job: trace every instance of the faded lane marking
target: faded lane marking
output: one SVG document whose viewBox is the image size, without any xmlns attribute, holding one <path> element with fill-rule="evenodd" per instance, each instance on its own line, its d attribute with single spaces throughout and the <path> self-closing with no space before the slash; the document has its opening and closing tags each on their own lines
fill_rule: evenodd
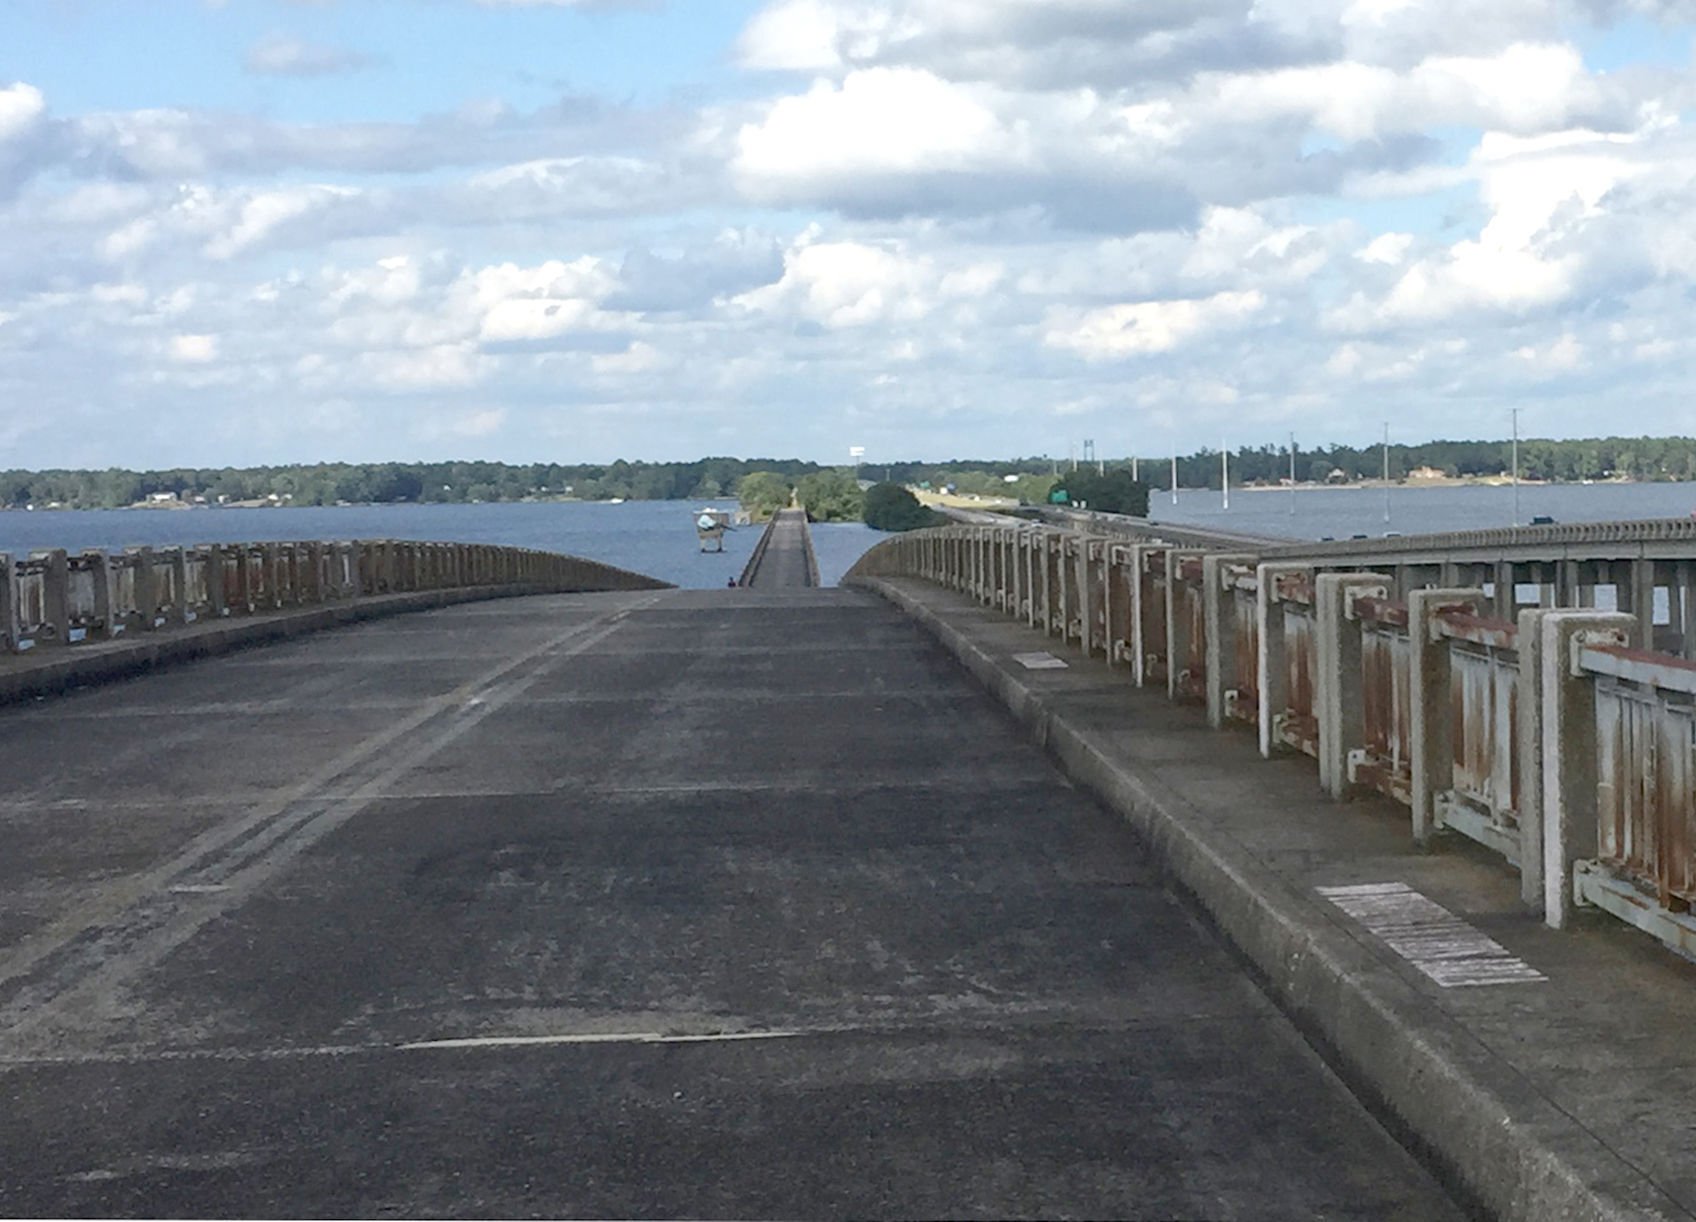
<svg viewBox="0 0 1696 1222">
<path fill-rule="evenodd" d="M 1012 655 L 1014 660 L 1026 669 L 1034 670 L 1045 669 L 1063 669 L 1068 668 L 1068 663 L 1051 653 L 1039 651 Z"/>
<path fill-rule="evenodd" d="M 1408 885 L 1398 882 L 1316 888 L 1318 892 L 1443 988 L 1543 982 L 1548 978 L 1493 940 Z"/>
<path fill-rule="evenodd" d="M 777 1031 L 751 1031 L 698 1034 L 669 1034 L 658 1032 L 593 1033 L 536 1036 L 508 1036 L 455 1038 L 402 1044 L 397 1046 L 401 1051 L 509 1048 L 535 1046 L 591 1044 L 669 1044 L 739 1042 L 801 1038 L 806 1032 L 781 1030 Z"/>
</svg>

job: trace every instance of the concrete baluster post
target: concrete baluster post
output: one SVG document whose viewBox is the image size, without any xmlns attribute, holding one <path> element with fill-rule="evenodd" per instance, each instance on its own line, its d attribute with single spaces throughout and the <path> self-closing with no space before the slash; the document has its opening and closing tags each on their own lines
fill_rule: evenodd
<svg viewBox="0 0 1696 1222">
<path fill-rule="evenodd" d="M 1071 562 L 1075 554 L 1077 536 L 1070 533 L 1062 533 L 1056 543 L 1053 569 L 1055 609 L 1050 626 L 1051 634 L 1056 630 L 1056 621 L 1061 642 L 1070 640 L 1070 626 L 1076 598 L 1073 586 L 1075 567 Z"/>
<path fill-rule="evenodd" d="M 229 609 L 231 614 L 247 615 L 252 613 L 258 593 L 255 572 L 256 545 L 245 543 L 223 545 L 226 566 L 233 580 L 233 601 Z"/>
<path fill-rule="evenodd" d="M 1436 797 L 1454 787 L 1453 703 L 1451 697 L 1450 641 L 1439 633 L 1436 618 L 1441 608 L 1459 605 L 1476 614 L 1488 599 L 1483 590 L 1475 588 L 1417 590 L 1408 595 L 1410 663 L 1410 713 L 1409 741 L 1411 784 L 1411 825 L 1414 842 L 1424 845 L 1437 827 Z"/>
<path fill-rule="evenodd" d="M 1634 614 L 1575 611 L 1548 611 L 1541 620 L 1540 650 L 1542 713 L 1544 916 L 1548 926 L 1561 930 L 1569 925 L 1573 911 L 1573 873 L 1576 862 L 1595 856 L 1598 846 L 1598 755 L 1594 681 L 1576 667 L 1575 646 L 1589 639 L 1629 644 L 1640 627 Z"/>
<path fill-rule="evenodd" d="M 1017 533 L 1014 528 L 1001 528 L 996 531 L 998 607 L 1011 616 L 1018 615 L 1018 564 Z"/>
<path fill-rule="evenodd" d="M 282 605 L 282 579 L 283 557 L 282 549 L 280 544 L 272 542 L 260 544 L 262 577 L 264 585 L 262 601 L 266 610 L 274 609 Z"/>
<path fill-rule="evenodd" d="M 1515 759 L 1519 780 L 1516 815 L 1519 833 L 1521 899 L 1532 910 L 1541 910 L 1545 904 L 1543 800 L 1543 762 L 1542 623 L 1549 609 L 1529 609 L 1521 611 L 1517 621 L 1517 643 L 1518 665 L 1516 702 L 1517 712 Z"/>
<path fill-rule="evenodd" d="M 1338 800 L 1347 794 L 1347 755 L 1364 744 L 1364 703 L 1361 632 L 1351 613 L 1353 600 L 1363 596 L 1387 597 L 1394 577 L 1381 573 L 1359 574 L 1324 573 L 1315 578 L 1315 701 L 1319 743 L 1318 762 L 1322 790 Z"/>
<path fill-rule="evenodd" d="M 165 609 L 171 623 L 180 625 L 189 622 L 188 564 L 186 549 L 177 545 L 167 551 L 164 561 L 172 577 L 170 602 Z"/>
<path fill-rule="evenodd" d="M 47 563 L 43 577 L 43 625 L 52 644 L 63 645 L 69 644 L 69 576 L 68 555 L 64 549 L 54 549 L 45 553 Z"/>
<path fill-rule="evenodd" d="M 133 571 L 134 599 L 139 625 L 143 631 L 154 631 L 158 627 L 159 595 L 155 572 L 155 559 L 152 549 L 148 547 L 129 549 Z"/>
<path fill-rule="evenodd" d="M 92 609 L 94 622 L 99 625 L 100 634 L 109 639 L 118 635 L 118 626 L 114 623 L 112 589 L 112 576 L 108 554 L 104 550 L 88 549 L 83 552 L 84 566 L 89 573 L 92 585 L 93 603 Z M 95 635 L 92 626 L 89 630 L 89 636 Z"/>
<path fill-rule="evenodd" d="M 10 553 L 0 552 L 0 652 L 16 652 L 18 644 L 18 598 L 16 565 Z"/>
<path fill-rule="evenodd" d="M 1045 536 L 1044 559 L 1044 634 L 1051 636 L 1055 634 L 1057 624 L 1063 635 L 1064 629 L 1064 551 L 1066 536 L 1058 531 Z"/>
<path fill-rule="evenodd" d="M 208 618 L 217 619 L 227 614 L 227 600 L 224 583 L 225 579 L 225 556 L 222 544 L 200 545 L 203 556 L 203 568 L 206 592 L 206 614 Z"/>
<path fill-rule="evenodd" d="M 1504 559 L 1496 562 L 1494 566 L 1493 614 L 1495 618 L 1513 621 L 1517 614 L 1517 596 L 1515 587 L 1516 569 L 1514 562 Z"/>
<path fill-rule="evenodd" d="M 1257 580 L 1256 598 L 1258 695 L 1257 725 L 1260 751 L 1264 758 L 1271 758 L 1277 744 L 1276 721 L 1289 707 L 1289 660 L 1286 652 L 1284 607 L 1278 596 L 1278 582 L 1284 576 L 1305 571 L 1301 568 L 1260 563 L 1256 568 Z"/>
<path fill-rule="evenodd" d="M 324 559 L 325 555 L 324 544 L 317 542 L 307 542 L 302 549 L 304 554 L 302 561 L 303 578 L 298 593 L 298 600 L 303 603 L 320 604 L 325 601 Z"/>
<path fill-rule="evenodd" d="M 1636 616 L 1639 625 L 1637 639 L 1643 642 L 1643 648 L 1654 649 L 1654 596 L 1656 584 L 1655 561 L 1647 559 L 1630 561 L 1629 572 L 1630 606 L 1622 608 Z"/>
</svg>

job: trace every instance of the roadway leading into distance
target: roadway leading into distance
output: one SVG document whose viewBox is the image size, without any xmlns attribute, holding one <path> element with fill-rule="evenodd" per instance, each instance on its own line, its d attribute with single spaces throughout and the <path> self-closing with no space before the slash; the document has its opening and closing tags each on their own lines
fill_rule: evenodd
<svg viewBox="0 0 1696 1222">
<path fill-rule="evenodd" d="M 922 629 L 873 596 L 837 590 L 684 592 L 509 599 L 380 621 L 0 712 L 0 1212 L 7 1215 L 354 1216 L 969 1216 L 1437 1219 L 1460 1215 L 1428 1176 L 1345 1091 L 1213 938 L 1161 885 L 1126 826 L 1070 786 Z"/>
<path fill-rule="evenodd" d="M 766 590 L 806 588 L 813 585 L 813 576 L 808 562 L 807 539 L 808 525 L 805 510 L 785 509 L 775 513 L 769 542 L 758 565 L 745 584 L 751 588 Z"/>
</svg>

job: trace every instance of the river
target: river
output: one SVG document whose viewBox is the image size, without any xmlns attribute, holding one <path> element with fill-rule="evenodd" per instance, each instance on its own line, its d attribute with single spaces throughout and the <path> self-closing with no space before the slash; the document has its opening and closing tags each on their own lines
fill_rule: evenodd
<svg viewBox="0 0 1696 1222">
<path fill-rule="evenodd" d="M 586 556 L 697 589 L 724 585 L 742 569 L 762 527 L 727 531 L 724 553 L 699 553 L 692 520 L 700 502 L 634 501 L 625 503 L 410 504 L 254 509 L 0 511 L 0 551 L 18 554 L 57 546 L 72 550 L 240 541 L 383 538 L 493 543 Z M 1477 529 L 1514 523 L 1514 491 L 1508 487 L 1464 486 L 1371 488 L 1307 488 L 1296 490 L 1235 490 L 1228 511 L 1218 490 L 1181 490 L 1176 506 L 1164 491 L 1151 494 L 1151 517 L 1163 521 L 1306 540 Z M 1690 516 L 1696 509 L 1696 483 L 1520 486 L 1519 521 L 1541 514 L 1562 523 Z M 856 523 L 812 526 L 822 582 L 833 586 L 866 549 L 885 536 Z M 734 508 L 734 501 L 714 501 L 715 507 Z"/>
<path fill-rule="evenodd" d="M 734 501 L 694 502 L 635 501 L 618 504 L 585 502 L 367 505 L 262 509 L 212 508 L 208 509 L 0 511 L 0 551 L 18 554 L 49 548 L 81 549 L 184 545 L 207 542 L 385 538 L 501 544 L 577 555 L 609 563 L 691 588 L 723 586 L 741 571 L 763 527 L 744 527 L 726 532 L 723 553 L 700 553 L 693 523 L 695 510 L 706 504 L 734 510 Z M 860 524 L 817 524 L 812 527 L 822 582 L 831 586 L 882 535 Z"/>
<path fill-rule="evenodd" d="M 1515 493 L 1511 486 L 1470 485 L 1449 487 L 1398 486 L 1387 489 L 1359 487 L 1233 490 L 1228 511 L 1218 490 L 1180 490 L 1176 506 L 1167 491 L 1150 494 L 1150 517 L 1160 521 L 1305 540 L 1456 531 L 1511 526 L 1515 521 Z M 1606 484 L 1582 485 L 1521 485 L 1518 490 L 1518 523 L 1525 524 L 1540 515 L 1562 523 L 1690 517 L 1696 510 L 1696 483 Z"/>
</svg>

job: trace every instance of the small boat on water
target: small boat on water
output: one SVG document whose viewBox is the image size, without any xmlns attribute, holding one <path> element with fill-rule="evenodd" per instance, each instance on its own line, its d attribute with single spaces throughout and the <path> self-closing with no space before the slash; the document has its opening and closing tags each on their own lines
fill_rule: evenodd
<svg viewBox="0 0 1696 1222">
<path fill-rule="evenodd" d="M 708 507 L 697 511 L 695 521 L 700 551 L 723 551 L 723 537 L 726 530 L 730 528 L 730 511 Z M 710 542 L 714 545 L 711 549 L 707 548 Z"/>
</svg>

